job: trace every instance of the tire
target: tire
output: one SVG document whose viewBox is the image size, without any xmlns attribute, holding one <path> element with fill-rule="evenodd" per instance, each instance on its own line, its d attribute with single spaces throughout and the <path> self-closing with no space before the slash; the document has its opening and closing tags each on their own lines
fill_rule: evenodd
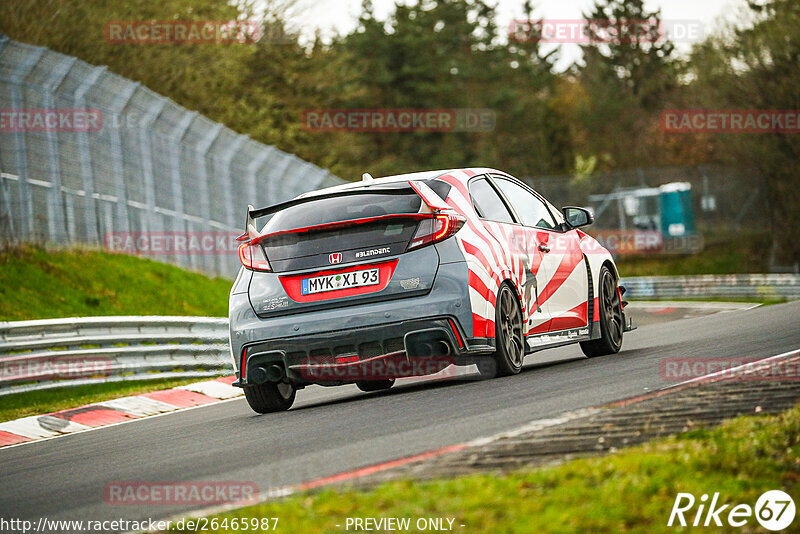
<svg viewBox="0 0 800 534">
<path fill-rule="evenodd" d="M 269 382 L 259 385 L 245 386 L 244 391 L 247 402 L 254 411 L 261 414 L 283 411 L 288 410 L 292 405 L 295 399 L 296 391 L 293 385 L 282 382 L 278 383 Z"/>
<path fill-rule="evenodd" d="M 495 310 L 495 340 L 496 350 L 494 359 L 497 367 L 495 376 L 508 376 L 517 374 L 521 371 L 524 358 L 525 345 L 522 327 L 523 322 L 521 308 L 517 295 L 508 283 L 503 283 L 498 292 Z"/>
<path fill-rule="evenodd" d="M 383 380 L 376 380 L 360 381 L 356 382 L 357 387 L 364 392 L 371 392 L 385 390 L 390 388 L 394 385 L 395 381 L 394 379 L 387 379 Z"/>
<path fill-rule="evenodd" d="M 605 264 L 600 271 L 598 281 L 598 301 L 601 337 L 597 339 L 579 343 L 583 352 L 587 357 L 594 357 L 615 354 L 620 351 L 622 344 L 624 327 L 621 300 L 617 289 L 618 285 L 614 276 Z"/>
</svg>

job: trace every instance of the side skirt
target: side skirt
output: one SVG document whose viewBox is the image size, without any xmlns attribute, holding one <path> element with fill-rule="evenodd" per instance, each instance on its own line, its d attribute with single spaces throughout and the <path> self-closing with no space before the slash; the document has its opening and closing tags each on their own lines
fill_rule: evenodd
<svg viewBox="0 0 800 534">
<path fill-rule="evenodd" d="M 591 338 L 589 325 L 577 328 L 554 332 L 550 332 L 526 337 L 526 354 L 528 354 L 542 350 L 590 340 Z"/>
</svg>

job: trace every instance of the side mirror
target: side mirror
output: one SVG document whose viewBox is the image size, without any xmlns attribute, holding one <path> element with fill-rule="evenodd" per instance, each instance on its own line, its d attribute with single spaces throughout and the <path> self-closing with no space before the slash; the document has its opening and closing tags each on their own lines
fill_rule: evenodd
<svg viewBox="0 0 800 534">
<path fill-rule="evenodd" d="M 574 229 L 590 225 L 594 222 L 594 217 L 587 209 L 579 207 L 563 207 L 562 212 L 569 226 Z"/>
</svg>

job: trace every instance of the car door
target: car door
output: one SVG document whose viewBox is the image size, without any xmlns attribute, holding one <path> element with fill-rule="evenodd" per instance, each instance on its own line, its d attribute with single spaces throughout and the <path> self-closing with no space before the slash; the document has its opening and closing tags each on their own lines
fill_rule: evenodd
<svg viewBox="0 0 800 534">
<path fill-rule="evenodd" d="M 545 278 L 543 263 L 544 254 L 529 243 L 531 238 L 529 230 L 518 219 L 510 205 L 488 178 L 484 176 L 470 181 L 470 190 L 475 210 L 482 220 L 484 226 L 501 246 L 500 254 L 507 257 L 508 272 L 499 274 L 501 280 L 507 278 L 514 279 L 521 296 L 525 336 L 532 330 L 549 323 L 551 318 L 547 308 L 539 305 L 538 296 L 540 284 Z"/>
<path fill-rule="evenodd" d="M 561 225 L 563 218 L 557 218 L 546 201 L 532 190 L 507 177 L 499 176 L 492 176 L 493 181 L 526 229 L 529 254 L 542 253 L 540 270 L 544 276 L 537 280 L 539 284 L 538 293 L 539 306 L 544 306 L 551 320 L 546 324 L 540 324 L 532 328 L 532 333 L 552 332 L 588 326 L 588 276 L 578 234 L 575 230 L 567 230 Z"/>
</svg>

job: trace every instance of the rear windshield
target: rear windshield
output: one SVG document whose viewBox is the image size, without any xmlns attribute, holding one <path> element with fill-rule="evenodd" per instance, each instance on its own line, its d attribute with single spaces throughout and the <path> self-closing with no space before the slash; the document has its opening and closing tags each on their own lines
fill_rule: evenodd
<svg viewBox="0 0 800 534">
<path fill-rule="evenodd" d="M 271 233 L 285 231 L 310 226 L 391 214 L 419 213 L 422 200 L 412 189 L 408 195 L 372 194 L 355 195 L 314 200 L 286 209 L 274 215 L 264 228 L 264 232 Z"/>
<path fill-rule="evenodd" d="M 397 184 L 386 184 L 381 186 L 376 186 L 374 194 L 351 195 L 310 201 L 284 210 L 272 216 L 262 228 L 262 233 L 275 233 L 310 226 L 390 214 L 416 213 L 420 211 L 422 200 L 410 187 L 408 195 L 381 194 L 380 189 L 384 187 L 397 187 Z M 447 198 L 451 185 L 435 179 L 421 181 L 429 186 L 443 199 Z"/>
</svg>

